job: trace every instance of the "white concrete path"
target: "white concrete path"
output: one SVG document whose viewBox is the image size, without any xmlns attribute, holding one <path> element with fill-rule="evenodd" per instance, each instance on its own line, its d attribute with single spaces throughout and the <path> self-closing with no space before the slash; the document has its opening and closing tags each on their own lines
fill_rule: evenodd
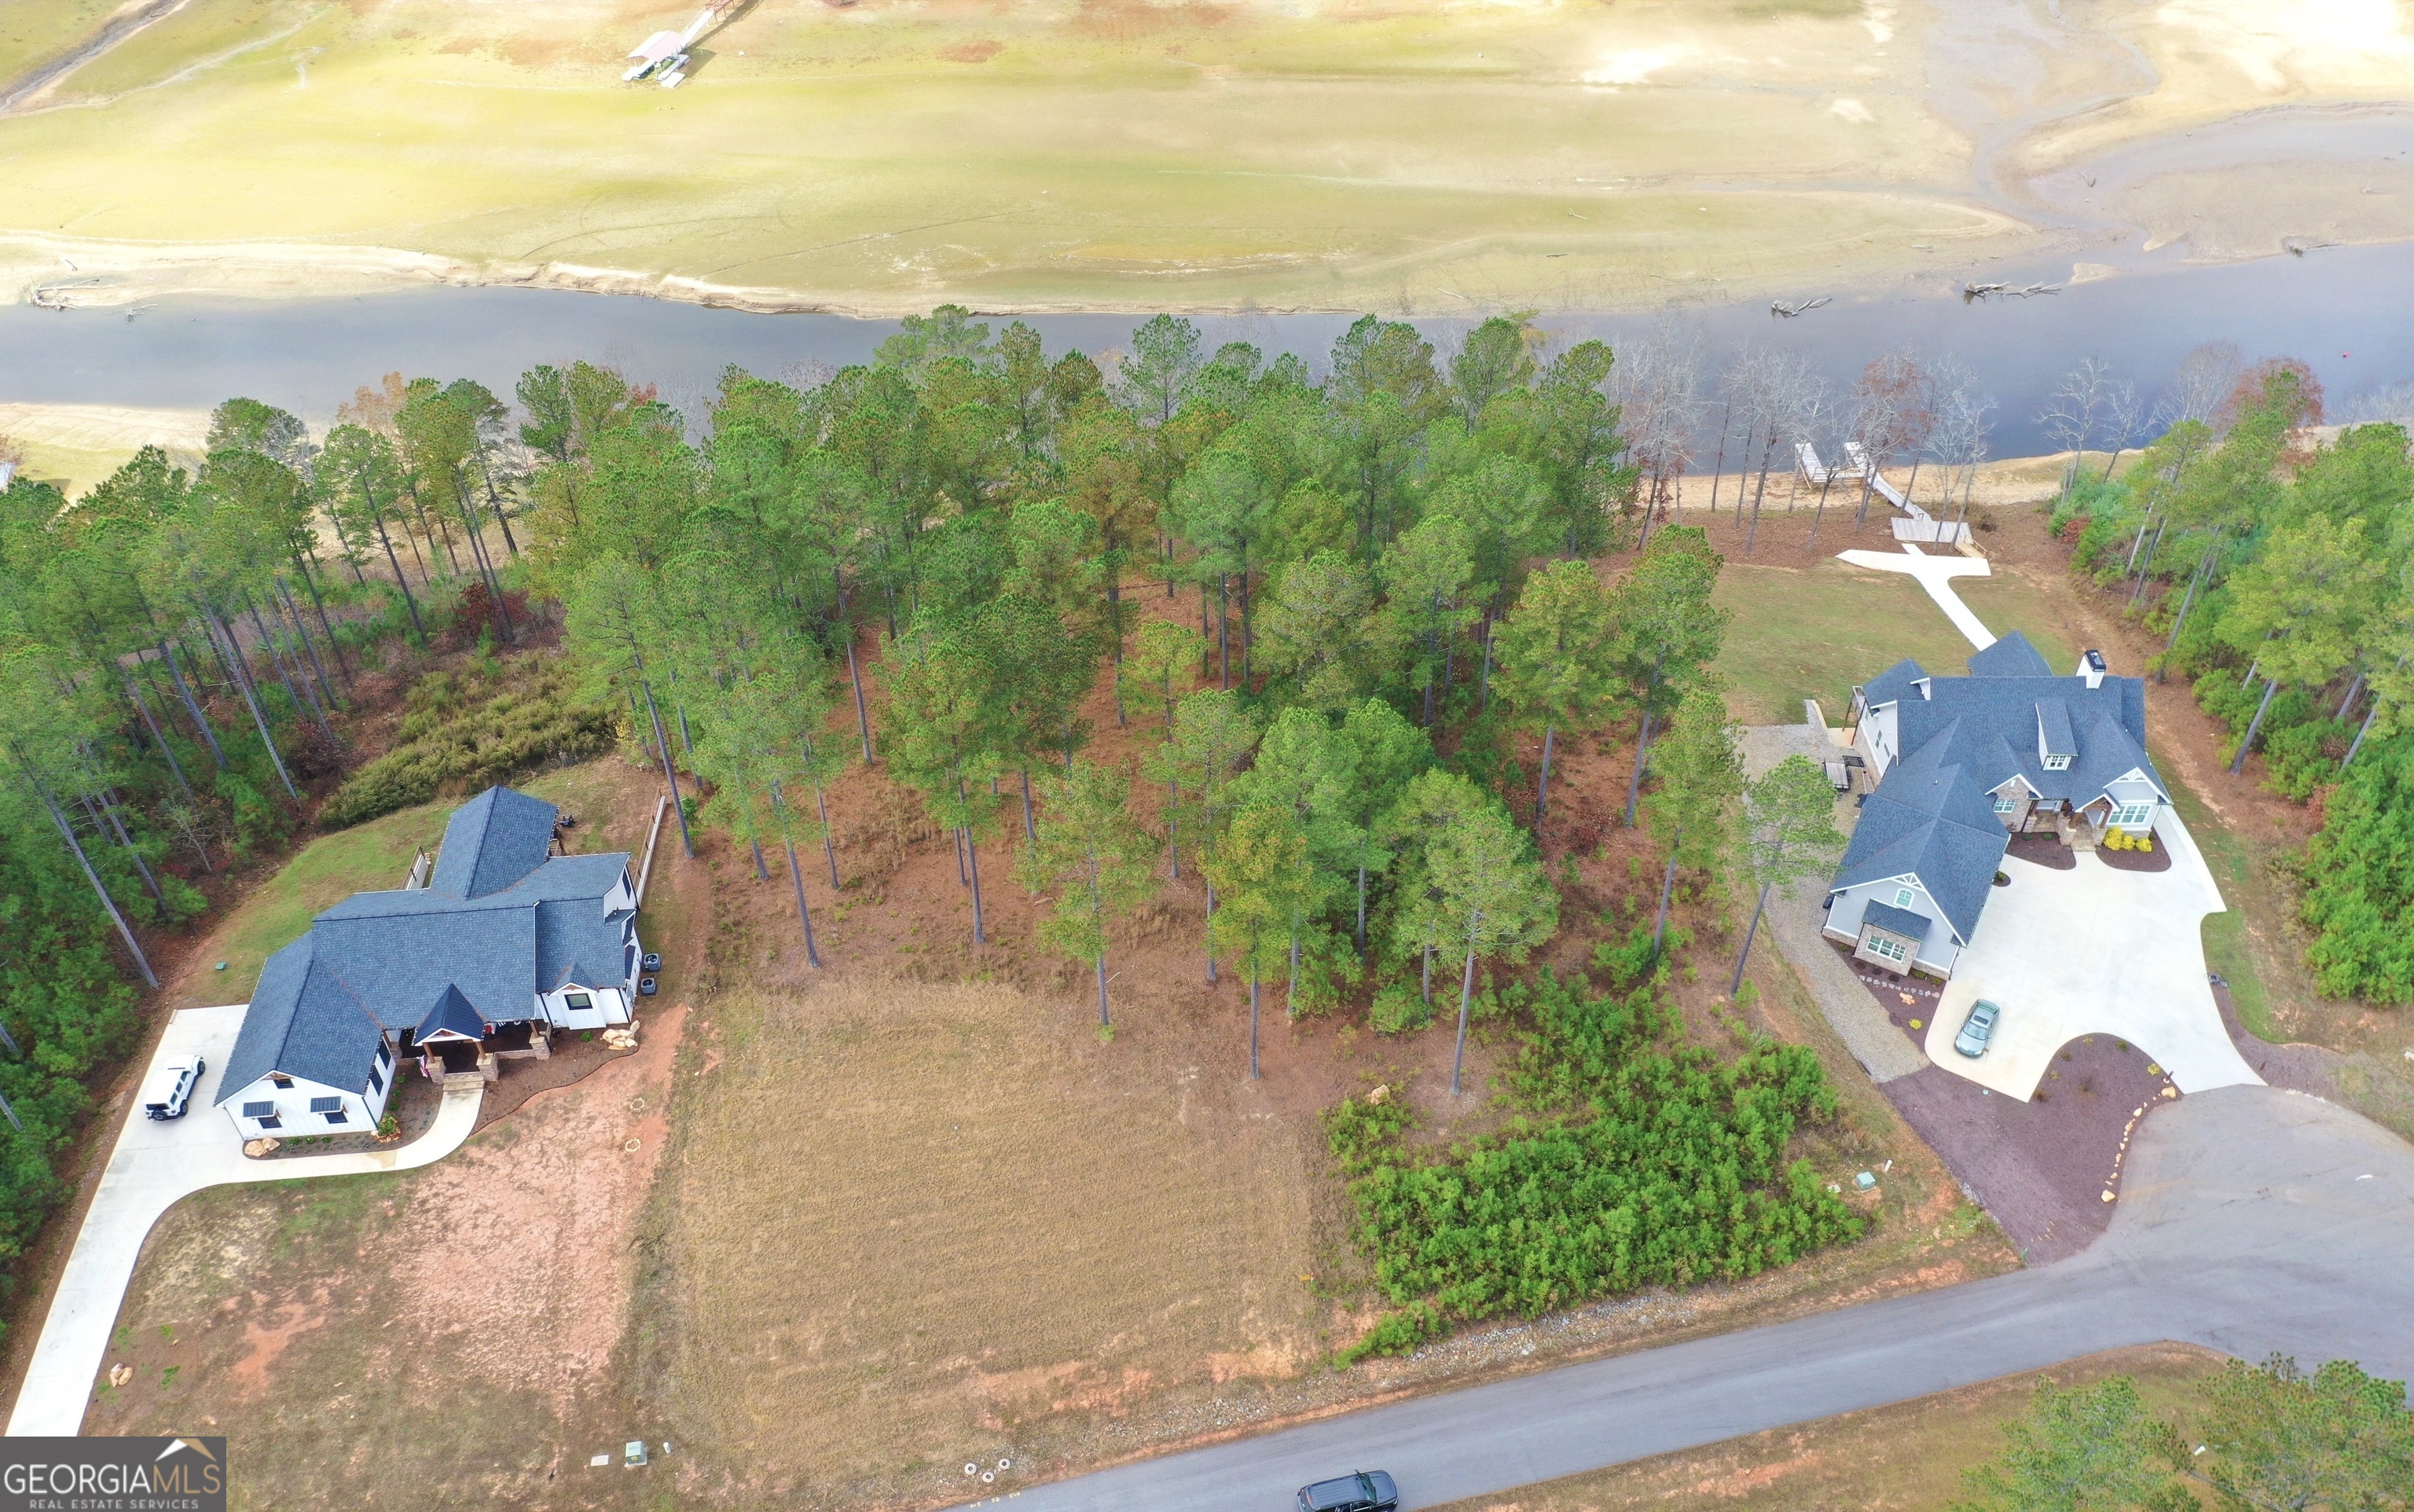
<svg viewBox="0 0 2414 1512">
<path fill-rule="evenodd" d="M 158 1219 L 182 1197 L 215 1185 L 398 1171 L 429 1164 L 458 1148 L 475 1126 L 484 1085 L 457 1085 L 447 1089 L 432 1127 L 410 1142 L 377 1150 L 262 1160 L 243 1157 L 239 1133 L 214 1101 L 245 1013 L 246 1004 L 175 1011 L 153 1059 L 191 1052 L 206 1056 L 207 1068 L 184 1118 L 158 1122 L 130 1112 L 77 1235 L 7 1426 L 8 1436 L 75 1436 L 102 1370 L 112 1328 L 144 1238 Z"/>
<path fill-rule="evenodd" d="M 2116 871 L 2091 851 L 2078 852 L 2075 871 L 2058 871 L 2009 857 L 2002 863 L 2014 881 L 1991 893 L 1982 921 L 1940 996 L 1925 1044 L 1935 1064 L 2000 1093 L 2028 1100 L 2061 1045 L 2085 1034 L 2109 1035 L 2138 1046 L 2167 1070 L 2184 1094 L 2236 1085 L 2263 1085 L 2228 1039 L 2211 990 L 2201 946 L 2201 920 L 2225 906 L 2208 868 L 2177 816 L 2166 807 L 2155 825 L 2157 843 L 2172 854 L 2172 868 L 2160 874 Z M 1952 1046 L 1974 1002 L 1984 996 L 2004 1010 L 1987 1055 L 1974 1061 Z"/>
<path fill-rule="evenodd" d="M 1940 607 L 1953 624 L 1976 649 L 1985 650 L 1998 639 L 1956 594 L 1949 580 L 1956 577 L 1991 576 L 1987 560 L 1959 555 L 1930 557 L 1907 541 L 1900 553 L 1884 553 L 1856 549 L 1840 552 L 1839 559 L 1854 565 L 1911 576 Z"/>
</svg>

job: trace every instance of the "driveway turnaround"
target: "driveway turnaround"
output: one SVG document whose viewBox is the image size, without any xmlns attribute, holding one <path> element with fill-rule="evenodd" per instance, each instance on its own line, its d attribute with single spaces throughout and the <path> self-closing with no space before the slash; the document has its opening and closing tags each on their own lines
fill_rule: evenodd
<svg viewBox="0 0 2414 1512">
<path fill-rule="evenodd" d="M 2201 920 L 2225 907 L 2208 868 L 2178 816 L 2166 807 L 2155 822 L 2156 843 L 2168 850 L 2174 864 L 2160 874 L 2114 870 L 2091 852 L 2079 852 L 2074 871 L 2057 871 L 2007 856 L 2001 865 L 2013 882 L 1992 891 L 1984 917 L 1945 987 L 1927 1034 L 1927 1054 L 1933 1063 L 2002 1094 L 2025 1100 L 2034 1093 L 2057 1049 L 2084 1035 L 2111 1035 L 2147 1050 L 2186 1093 L 2261 1081 L 2236 1051 L 2213 996 L 2201 945 Z M 1994 1001 L 2004 1010 L 1987 1054 L 1974 1060 L 1955 1052 L 1954 1040 L 1979 997 Z"/>
<path fill-rule="evenodd" d="M 199 1053 L 208 1067 L 183 1118 L 157 1122 L 130 1111 L 71 1250 L 7 1426 L 8 1436 L 76 1436 L 104 1362 L 112 1331 L 144 1238 L 160 1216 L 186 1195 L 216 1185 L 397 1171 L 428 1164 L 457 1148 L 474 1127 L 484 1085 L 448 1086 L 432 1127 L 410 1142 L 378 1150 L 268 1160 L 246 1159 L 234 1125 L 214 1104 L 222 1072 L 242 1025 L 246 1004 L 178 1010 L 171 1018 L 152 1064 L 173 1054 Z"/>
<path fill-rule="evenodd" d="M 1281 1510 L 1304 1483 L 1361 1468 L 1390 1471 L 1409 1508 L 1434 1505 L 1770 1429 L 1921 1397 L 2114 1347 L 2176 1340 L 2250 1358 L 2287 1351 L 2307 1365 L 2332 1358 L 2357 1359 L 2377 1375 L 2400 1379 L 2414 1371 L 2414 1146 L 2354 1115 L 2312 1098 L 2257 1085 L 2229 1087 L 2182 1099 L 2143 1128 L 2132 1156 L 2128 1189 L 2107 1236 L 2072 1260 L 1986 1280 L 1423 1398 L 1035 1488 L 1014 1488 L 1016 1512 L 1096 1512 L 1140 1506 Z"/>
</svg>

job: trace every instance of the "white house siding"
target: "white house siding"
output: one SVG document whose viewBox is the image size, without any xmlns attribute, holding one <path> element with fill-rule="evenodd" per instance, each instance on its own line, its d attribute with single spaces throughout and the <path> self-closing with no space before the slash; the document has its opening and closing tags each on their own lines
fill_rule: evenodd
<svg viewBox="0 0 2414 1512">
<path fill-rule="evenodd" d="M 325 1085 L 303 1077 L 291 1077 L 290 1087 L 279 1087 L 264 1076 L 223 1104 L 243 1139 L 272 1137 L 286 1139 L 323 1134 L 373 1132 L 392 1094 L 396 1067 L 389 1057 L 380 1064 L 376 1075 L 381 1085 L 374 1094 L 366 1088 L 346 1089 Z M 280 1127 L 262 1127 L 259 1119 L 244 1116 L 245 1104 L 262 1101 L 273 1103 Z M 329 1097 L 341 1099 L 344 1122 L 330 1124 L 325 1114 L 310 1112 L 312 1099 Z"/>
<path fill-rule="evenodd" d="M 2141 773 L 2133 772 L 2108 785 L 2107 794 L 2115 805 L 2133 803 L 2151 804 L 2158 811 L 2165 801 L 2163 794 Z M 2123 827 L 2133 835 L 2141 835 L 2151 831 L 2153 816 L 2151 811 L 2145 823 Z"/>
<path fill-rule="evenodd" d="M 1890 703 L 1865 711 L 1857 726 L 1856 742 L 1875 782 L 1881 780 L 1898 755 L 1897 705 Z"/>
<path fill-rule="evenodd" d="M 1949 975 L 1961 949 L 1942 913 L 1915 880 L 1905 878 L 1858 884 L 1835 893 L 1824 930 L 1827 936 L 1850 947 L 1857 944 L 1861 934 L 1864 910 L 1872 900 L 1895 906 L 1898 890 L 1909 886 L 1915 896 L 1909 907 L 1931 920 L 1929 935 L 1915 952 L 1912 966 L 1941 976 Z"/>
<path fill-rule="evenodd" d="M 555 1027 L 573 1029 L 594 1029 L 629 1023 L 628 995 L 618 987 L 589 988 L 572 985 L 556 992 L 543 995 L 538 999 L 539 1017 Z M 573 993 L 583 994 L 590 999 L 590 1006 L 583 1010 L 571 1008 L 565 999 Z"/>
</svg>

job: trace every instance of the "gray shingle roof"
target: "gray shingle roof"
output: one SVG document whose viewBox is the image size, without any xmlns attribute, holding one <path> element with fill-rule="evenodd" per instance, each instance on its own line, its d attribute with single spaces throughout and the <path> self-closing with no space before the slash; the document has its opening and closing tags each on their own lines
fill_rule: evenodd
<svg viewBox="0 0 2414 1512">
<path fill-rule="evenodd" d="M 625 981 L 628 911 L 607 912 L 606 900 L 627 873 L 627 853 L 545 859 L 552 832 L 552 806 L 499 787 L 464 805 L 448 826 L 443 861 L 463 855 L 468 894 L 439 890 L 359 892 L 317 916 L 309 933 L 268 958 L 221 1083 L 223 1103 L 274 1070 L 345 1089 L 365 1086 L 380 1038 L 440 1019 L 471 1024 L 465 1033 L 535 1017 L 537 995 L 571 981 L 593 987 Z M 526 859 L 532 840 L 535 859 L 508 878 L 502 873 Z M 542 828 L 529 822 L 541 809 Z"/>
<path fill-rule="evenodd" d="M 2040 743 L 2045 756 L 2075 756 L 2078 749 L 2071 724 L 2067 703 L 2059 698 L 2040 699 L 2034 706 Z"/>
<path fill-rule="evenodd" d="M 1988 677 L 1934 679 L 1928 698 L 1903 698 L 1898 717 L 1900 746 L 1909 759 L 1931 741 L 1959 729 L 1954 758 L 1971 763 L 1981 790 L 1991 790 L 2018 771 L 2039 796 L 2084 804 L 2103 793 L 2103 784 L 2137 768 L 2167 797 L 2168 791 L 2145 754 L 2144 683 L 2136 677 L 2107 677 L 2100 687 L 2090 690 L 2079 677 Z M 2061 703 L 2075 740 L 2077 758 L 2066 771 L 2047 772 L 2035 752 L 2037 706 L 2049 700 Z M 1993 739 L 1980 739 L 1998 736 L 2014 767 L 2003 768 Z"/>
<path fill-rule="evenodd" d="M 487 1025 L 455 986 L 448 983 L 418 1025 L 415 1037 L 418 1042 L 424 1043 L 439 1033 L 450 1033 L 472 1040 L 482 1040 Z"/>
<path fill-rule="evenodd" d="M 1900 756 L 1865 805 L 1830 891 L 1902 876 L 1916 876 L 1962 943 L 1969 943 L 2009 840 L 1988 795 L 2019 778 L 2038 797 L 2082 806 L 2104 795 L 2108 785 L 2136 770 L 2168 800 L 2168 790 L 2144 751 L 2144 686 L 2138 678 L 2108 677 L 2094 690 L 2080 678 L 2026 674 L 2012 668 L 2036 652 L 2024 641 L 1998 657 L 1993 647 L 1971 658 L 1972 677 L 1931 679 L 1925 698 L 1911 688 L 1919 672 L 1914 663 L 1901 663 L 1864 688 L 1870 704 L 1896 701 Z M 2041 721 L 2049 741 L 2076 756 L 2066 771 L 2047 771 L 2036 750 Z"/>
<path fill-rule="evenodd" d="M 449 820 L 429 887 L 434 891 L 460 898 L 474 898 L 510 887 L 542 865 L 548 853 L 559 812 L 555 805 L 499 786 L 484 790 L 457 809 Z"/>
<path fill-rule="evenodd" d="M 1900 701 L 1913 693 L 1913 684 L 1928 676 L 1915 660 L 1905 659 L 1877 675 L 1863 685 L 1864 703 L 1870 709 Z"/>
<path fill-rule="evenodd" d="M 1886 782 L 1867 801 L 1831 890 L 1907 876 L 1915 876 L 1942 911 L 1959 941 L 1967 945 L 1986 903 L 1995 871 L 2008 846 L 2008 835 L 1989 809 L 1983 828 L 1897 801 L 1885 791 L 1896 774 L 1890 770 Z"/>
<path fill-rule="evenodd" d="M 221 1082 L 221 1104 L 276 1070 L 344 1089 L 364 1088 L 385 1026 L 342 977 L 319 956 L 315 931 L 273 954 L 266 963 Z"/>
<path fill-rule="evenodd" d="M 1863 923 L 1885 930 L 1916 942 L 1925 940 L 1931 923 L 1927 916 L 1888 904 L 1872 900 L 1864 906 Z"/>
<path fill-rule="evenodd" d="M 1975 677 L 2012 676 L 2051 676 L 2051 667 L 2044 656 L 2023 634 L 2015 630 L 1999 638 L 1991 645 L 1973 654 L 1965 663 L 1969 674 Z"/>
</svg>

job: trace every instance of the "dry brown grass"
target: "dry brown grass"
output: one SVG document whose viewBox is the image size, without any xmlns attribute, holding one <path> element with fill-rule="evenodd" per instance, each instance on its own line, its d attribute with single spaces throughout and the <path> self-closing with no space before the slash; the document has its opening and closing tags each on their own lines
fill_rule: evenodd
<svg viewBox="0 0 2414 1512">
<path fill-rule="evenodd" d="M 1229 1380 L 1293 1373 L 1322 1349 L 1311 1272 L 1309 1175 L 1296 1139 L 1256 1088 L 1202 1066 L 1172 1037 L 1135 1029 L 1105 1046 L 1078 1021 L 1008 985 L 912 983 L 855 975 L 783 995 L 731 994 L 692 1052 L 666 1193 L 663 1385 L 710 1499 L 726 1505 L 838 1489 L 926 1494 L 947 1488 L 964 1461 L 1008 1453 L 1021 1463 L 1096 1459 L 1096 1435 L 1138 1407 L 1155 1416 Z"/>
<path fill-rule="evenodd" d="M 1943 1507 L 1965 1492 L 1961 1473 L 1996 1456 L 2004 1445 L 1996 1425 L 2023 1415 L 2038 1385 L 2080 1387 L 2120 1373 L 2132 1376 L 2150 1407 L 2161 1411 L 2187 1400 L 2189 1386 L 2218 1370 L 2221 1355 L 2189 1346 L 2164 1344 L 2096 1354 L 2049 1371 L 2015 1375 L 1898 1405 L 1829 1418 L 1522 1489 L 1513 1495 L 1470 1498 L 1435 1512 L 1606 1512 L 1648 1506 L 1659 1512 L 1884 1512 Z"/>
</svg>

